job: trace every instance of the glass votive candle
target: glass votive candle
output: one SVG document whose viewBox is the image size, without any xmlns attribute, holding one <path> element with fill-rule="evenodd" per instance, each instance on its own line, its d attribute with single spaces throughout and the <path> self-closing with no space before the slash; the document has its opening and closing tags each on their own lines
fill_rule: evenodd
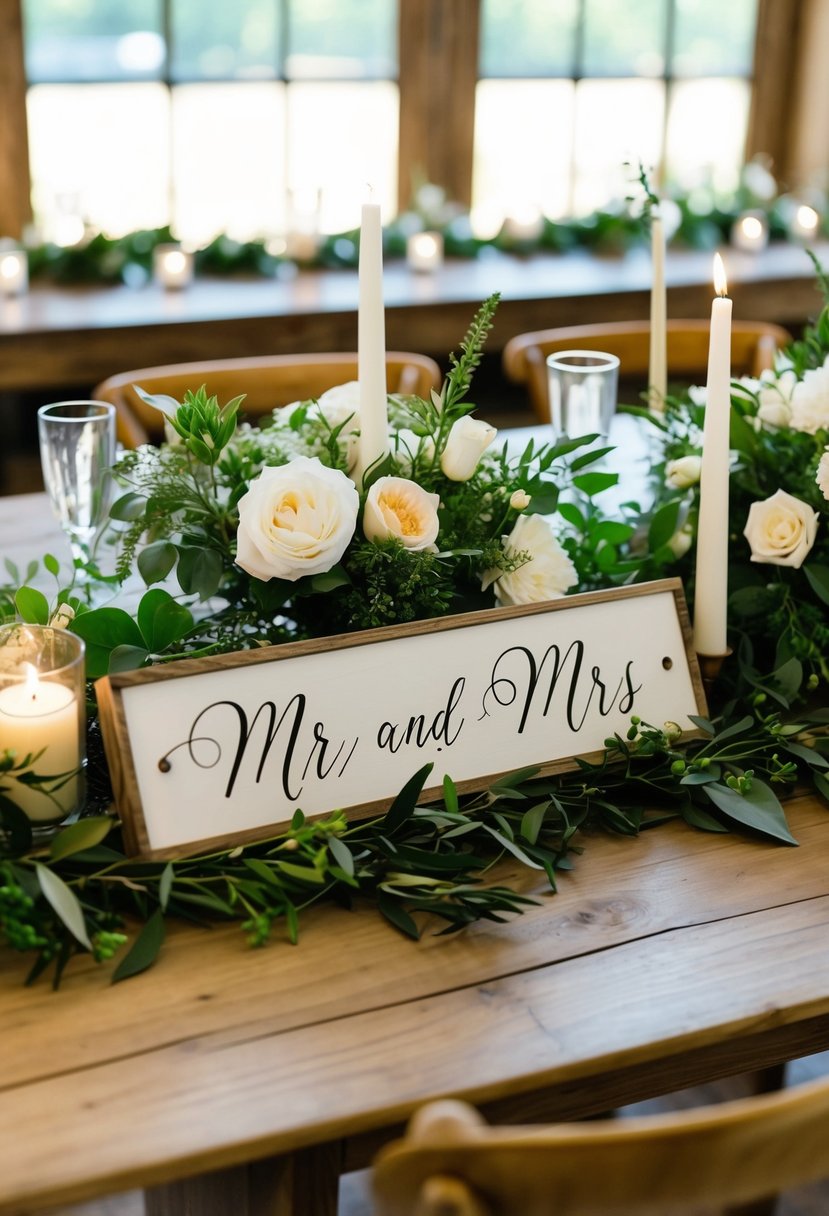
<svg viewBox="0 0 829 1216">
<path fill-rule="evenodd" d="M 793 239 L 806 243 L 816 238 L 819 234 L 820 222 L 820 217 L 817 211 L 808 204 L 799 204 L 796 209 L 790 223 L 790 233 Z"/>
<path fill-rule="evenodd" d="M 407 263 L 411 270 L 422 272 L 433 272 L 440 268 L 443 262 L 444 250 L 444 238 L 440 232 L 424 231 L 411 234 L 407 240 L 406 251 Z"/>
<path fill-rule="evenodd" d="M 0 789 L 5 797 L 17 806 L 37 828 L 44 829 L 57 824 L 83 807 L 85 795 L 85 669 L 83 640 L 63 629 L 31 624 L 13 624 L 0 628 L 0 756 L 9 751 L 14 755 L 12 768 L 0 770 Z"/>
<path fill-rule="evenodd" d="M 571 438 L 592 433 L 608 436 L 617 401 L 619 358 L 611 353 L 583 350 L 571 350 L 550 354 L 546 359 L 551 423 L 555 439 L 567 436 Z"/>
<path fill-rule="evenodd" d="M 767 222 L 761 214 L 754 212 L 744 212 L 737 219 L 732 227 L 730 236 L 731 244 L 736 249 L 747 252 L 759 252 L 767 246 L 769 238 L 769 231 Z"/>
<path fill-rule="evenodd" d="M 28 259 L 25 250 L 14 248 L 4 249 L 0 250 L 0 294 L 7 297 L 13 297 L 25 294 L 28 289 Z"/>
<path fill-rule="evenodd" d="M 153 254 L 153 277 L 156 283 L 168 290 L 183 289 L 192 283 L 194 275 L 194 254 L 175 244 L 162 244 L 155 247 Z"/>
<path fill-rule="evenodd" d="M 544 219 L 540 208 L 530 204 L 518 207 L 505 217 L 501 231 L 501 236 L 510 242 L 521 243 L 533 242 L 539 240 L 543 233 L 544 227 Z"/>
</svg>

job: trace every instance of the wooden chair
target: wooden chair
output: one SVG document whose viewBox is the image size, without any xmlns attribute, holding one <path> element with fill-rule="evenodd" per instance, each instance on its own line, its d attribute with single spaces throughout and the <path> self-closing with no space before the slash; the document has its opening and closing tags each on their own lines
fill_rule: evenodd
<svg viewBox="0 0 829 1216">
<path fill-rule="evenodd" d="M 620 357 L 620 378 L 646 380 L 648 370 L 650 325 L 646 320 L 552 329 L 517 335 L 506 344 L 503 353 L 503 370 L 508 379 L 526 386 L 534 410 L 540 420 L 546 422 L 550 416 L 547 379 L 546 358 L 551 353 L 572 349 L 600 350 Z M 670 379 L 704 383 L 707 367 L 709 320 L 675 320 L 667 322 L 667 363 Z M 734 376 L 759 375 L 761 371 L 772 366 L 775 352 L 791 341 L 791 336 L 785 329 L 773 324 L 737 321 L 732 325 L 732 371 Z"/>
<path fill-rule="evenodd" d="M 376 1160 L 372 1179 L 377 1216 L 663 1216 L 678 1212 L 688 1216 L 719 1210 L 722 1205 L 745 1204 L 829 1176 L 829 1081 L 823 1080 L 793 1089 L 673 1114 L 536 1127 L 489 1128 L 473 1108 L 456 1101 L 433 1102 L 415 1115 L 404 1139 L 386 1147 Z"/>
<path fill-rule="evenodd" d="M 329 388 L 357 379 L 357 353 L 324 353 L 241 358 L 143 368 L 117 374 L 103 381 L 92 392 L 93 399 L 110 402 L 116 409 L 118 439 L 125 447 L 134 448 L 143 443 L 160 441 L 163 437 L 163 416 L 140 400 L 132 387 L 136 384 L 148 392 L 167 394 L 180 401 L 186 389 L 197 390 L 203 383 L 209 393 L 217 395 L 221 404 L 242 392 L 246 395 L 241 410 L 248 417 L 258 416 L 295 401 L 316 397 Z M 427 396 L 432 388 L 441 389 L 442 377 L 438 364 L 426 356 L 405 352 L 388 352 L 386 356 L 388 388 L 390 392 Z"/>
</svg>

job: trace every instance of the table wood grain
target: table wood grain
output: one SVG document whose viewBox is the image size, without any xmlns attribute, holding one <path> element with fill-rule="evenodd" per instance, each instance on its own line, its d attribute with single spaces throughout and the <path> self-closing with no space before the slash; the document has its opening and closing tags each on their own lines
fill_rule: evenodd
<svg viewBox="0 0 829 1216">
<path fill-rule="evenodd" d="M 0 997 L 3 1062 L 0 1110 L 0 1214 L 34 1212 L 135 1187 L 151 1187 L 149 1205 L 152 1216 L 187 1210 L 225 1212 L 232 1193 L 235 1212 L 326 1215 L 338 1167 L 359 1164 L 423 1101 L 461 1095 L 500 1119 L 572 1117 L 829 1047 L 829 807 L 810 795 L 792 800 L 787 809 L 799 848 L 697 832 L 674 822 L 629 839 L 590 833 L 572 871 L 560 875 L 558 895 L 546 892 L 537 873 L 504 861 L 490 874 L 540 901 L 504 926 L 477 925 L 460 935 L 438 936 L 439 922 L 427 922 L 417 944 L 401 937 L 363 902 L 350 912 L 323 905 L 303 913 L 300 944 L 292 948 L 277 926 L 271 945 L 252 951 L 238 926 L 196 927 L 173 922 L 157 964 L 142 976 L 112 987 L 110 969 L 79 958 L 55 993 L 45 981 L 23 988 L 27 962 L 4 950 Z M 42 497 L 0 513 L 0 557 L 6 549 L 8 521 L 17 519 L 19 539 L 49 536 Z"/>
</svg>

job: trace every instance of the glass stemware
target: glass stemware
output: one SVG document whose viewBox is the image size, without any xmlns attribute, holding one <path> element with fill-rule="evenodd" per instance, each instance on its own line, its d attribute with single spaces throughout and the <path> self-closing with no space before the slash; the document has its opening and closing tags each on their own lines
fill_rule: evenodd
<svg viewBox="0 0 829 1216">
<path fill-rule="evenodd" d="M 96 401 L 67 401 L 42 406 L 38 411 L 38 432 L 44 483 L 55 514 L 68 538 L 75 567 L 77 582 L 85 585 L 89 582 L 87 567 L 92 558 L 95 544 L 106 520 L 110 501 L 112 481 L 110 473 L 116 454 L 115 408 L 111 405 Z"/>
</svg>

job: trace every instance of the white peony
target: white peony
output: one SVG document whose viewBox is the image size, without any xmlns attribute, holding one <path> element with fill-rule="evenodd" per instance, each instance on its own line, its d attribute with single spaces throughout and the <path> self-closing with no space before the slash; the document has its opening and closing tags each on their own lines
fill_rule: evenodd
<svg viewBox="0 0 829 1216">
<path fill-rule="evenodd" d="M 795 567 L 800 567 L 814 544 L 819 514 L 807 504 L 782 490 L 778 489 L 769 499 L 752 503 L 750 508 L 744 532 L 751 548 L 751 560 L 756 562 Z"/>
<path fill-rule="evenodd" d="M 687 455 L 674 460 L 668 461 L 665 470 L 665 481 L 667 486 L 676 489 L 686 489 L 699 483 L 702 463 L 699 455 Z"/>
<path fill-rule="evenodd" d="M 829 356 L 822 367 L 806 371 L 801 381 L 795 385 L 791 398 L 791 427 L 795 430 L 814 434 L 820 430 L 829 429 Z"/>
<path fill-rule="evenodd" d="M 368 540 L 373 541 L 394 538 L 406 548 L 415 551 L 433 548 L 439 531 L 438 509 L 440 500 L 438 495 L 425 491 L 413 481 L 401 477 L 384 476 L 375 481 L 369 490 L 364 508 L 363 531 Z"/>
<path fill-rule="evenodd" d="M 829 501 L 829 447 L 821 457 L 818 465 L 815 479 L 825 498 Z"/>
<path fill-rule="evenodd" d="M 497 429 L 485 422 L 466 415 L 457 420 L 450 429 L 440 462 L 443 473 L 450 480 L 458 482 L 468 481 L 474 474 L 484 450 L 492 443 L 497 434 Z"/>
<path fill-rule="evenodd" d="M 239 502 L 239 524 L 237 534 L 237 564 L 254 577 L 266 582 L 274 577 L 291 581 L 330 570 L 341 558 L 354 534 L 359 506 L 359 496 L 353 483 L 342 471 L 325 466 L 317 458 L 299 457 L 284 466 L 265 467 Z"/>
<path fill-rule="evenodd" d="M 496 598 L 501 605 L 519 605 L 560 598 L 577 583 L 577 574 L 572 562 L 553 533 L 549 524 L 540 515 L 522 515 L 516 522 L 505 546 L 507 554 L 530 553 L 530 559 L 513 571 L 507 572 L 488 571 L 484 574 L 482 589 L 493 584 Z"/>
</svg>

